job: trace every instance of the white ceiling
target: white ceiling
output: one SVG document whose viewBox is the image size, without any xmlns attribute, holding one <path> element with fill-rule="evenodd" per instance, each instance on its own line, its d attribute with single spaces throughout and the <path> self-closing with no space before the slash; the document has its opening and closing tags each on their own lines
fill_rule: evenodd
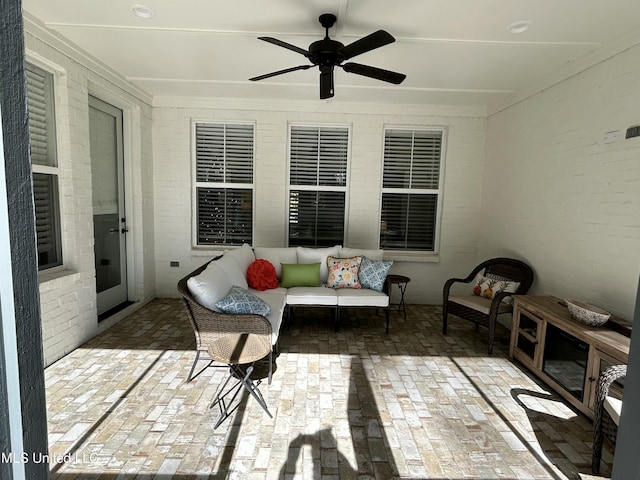
<svg viewBox="0 0 640 480">
<path fill-rule="evenodd" d="M 318 100 L 318 71 L 316 67 L 250 83 L 247 78 L 309 62 L 300 54 L 256 39 L 260 36 L 271 36 L 303 48 L 325 35 L 317 17 L 323 13 L 335 13 L 339 19 L 330 32 L 330 36 L 346 45 L 380 28 L 394 35 L 396 42 L 352 59 L 357 62 L 404 73 L 408 76 L 399 87 L 336 69 L 334 99 L 324 101 L 487 106 L 491 111 L 533 93 L 640 42 L 640 0 L 393 0 L 237 0 L 225 1 L 203 0 L 22 0 L 27 17 L 31 16 L 97 58 L 152 96 L 225 97 L 252 99 Z M 132 15 L 131 6 L 138 1 L 156 11 L 149 21 Z M 509 33 L 507 26 L 522 19 L 532 22 L 530 30 L 520 34 Z"/>
</svg>

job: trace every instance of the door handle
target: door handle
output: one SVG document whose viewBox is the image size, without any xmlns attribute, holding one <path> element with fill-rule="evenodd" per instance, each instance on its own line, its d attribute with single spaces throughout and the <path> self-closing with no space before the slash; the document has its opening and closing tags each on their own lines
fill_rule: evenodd
<svg viewBox="0 0 640 480">
<path fill-rule="evenodd" d="M 123 234 L 128 232 L 130 230 L 126 227 L 124 227 L 121 229 L 121 233 L 123 233 Z"/>
<path fill-rule="evenodd" d="M 109 235 L 110 234 L 118 233 L 120 231 L 117 229 L 110 229 L 109 231 Z"/>
</svg>

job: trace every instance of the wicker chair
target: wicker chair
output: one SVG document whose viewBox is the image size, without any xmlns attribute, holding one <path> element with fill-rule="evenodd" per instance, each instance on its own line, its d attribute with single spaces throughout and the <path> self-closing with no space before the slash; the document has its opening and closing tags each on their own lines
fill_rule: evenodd
<svg viewBox="0 0 640 480">
<path fill-rule="evenodd" d="M 499 314 L 512 312 L 512 305 L 504 302 L 505 298 L 515 294 L 525 294 L 532 284 L 534 275 L 532 269 L 522 261 L 509 258 L 494 258 L 485 261 L 475 267 L 471 273 L 465 278 L 453 278 L 446 281 L 443 290 L 443 335 L 447 333 L 448 314 L 452 314 L 475 323 L 476 329 L 480 325 L 488 327 L 488 354 L 492 354 L 496 321 Z M 486 276 L 501 280 L 506 280 L 520 283 L 515 292 L 498 292 L 492 300 L 472 295 L 450 295 L 450 289 L 456 283 L 471 283 L 482 270 Z"/>
<path fill-rule="evenodd" d="M 623 379 L 626 375 L 627 365 L 617 365 L 608 368 L 600 373 L 596 387 L 596 400 L 594 408 L 595 415 L 594 422 L 592 456 L 592 470 L 595 475 L 599 474 L 603 444 L 604 437 L 606 437 L 615 445 L 621 409 L 621 400 L 611 395 L 611 387 L 614 382 Z"/>
<path fill-rule="evenodd" d="M 270 322 L 260 315 L 233 315 L 217 313 L 199 304 L 191 294 L 187 285 L 188 279 L 201 273 L 207 267 L 208 262 L 189 274 L 178 282 L 178 291 L 182 298 L 186 311 L 194 332 L 196 341 L 196 355 L 187 379 L 187 383 L 193 379 L 196 366 L 204 353 L 209 362 L 199 373 L 215 361 L 226 364 L 239 359 L 228 357 L 224 355 L 217 358 L 212 358 L 209 351 L 209 346 L 216 343 L 220 344 L 221 339 L 236 334 L 250 334 L 267 340 L 271 347 L 272 329 Z M 272 375 L 272 362 L 273 348 L 270 347 L 268 376 L 270 384 Z"/>
</svg>

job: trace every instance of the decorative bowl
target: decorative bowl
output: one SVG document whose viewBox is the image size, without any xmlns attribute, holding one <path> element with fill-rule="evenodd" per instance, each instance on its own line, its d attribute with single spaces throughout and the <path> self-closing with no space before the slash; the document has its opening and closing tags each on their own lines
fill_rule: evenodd
<svg viewBox="0 0 640 480">
<path fill-rule="evenodd" d="M 597 327 L 602 326 L 610 317 L 610 313 L 589 304 L 576 300 L 568 300 L 567 298 L 566 303 L 567 307 L 572 318 L 579 322 L 590 326 Z"/>
</svg>

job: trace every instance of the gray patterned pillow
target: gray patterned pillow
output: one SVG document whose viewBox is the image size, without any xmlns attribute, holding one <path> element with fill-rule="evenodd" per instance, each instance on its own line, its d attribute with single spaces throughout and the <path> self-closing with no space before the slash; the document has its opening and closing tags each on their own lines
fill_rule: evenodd
<svg viewBox="0 0 640 480">
<path fill-rule="evenodd" d="M 387 274 L 394 261 L 379 261 L 371 260 L 366 257 L 363 257 L 358 275 L 362 288 L 368 288 L 380 292 L 382 291 Z"/>
<path fill-rule="evenodd" d="M 267 317 L 271 312 L 271 308 L 268 303 L 259 298 L 247 290 L 236 285 L 233 285 L 228 295 L 214 304 L 223 312 L 233 314 L 257 314 Z"/>
</svg>

